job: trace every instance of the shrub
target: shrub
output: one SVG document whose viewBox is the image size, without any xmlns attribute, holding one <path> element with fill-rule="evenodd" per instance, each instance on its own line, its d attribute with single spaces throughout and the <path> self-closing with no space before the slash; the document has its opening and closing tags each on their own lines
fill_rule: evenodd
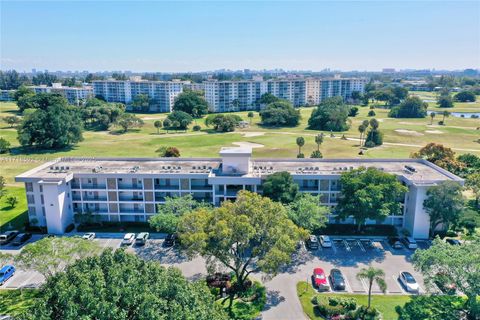
<svg viewBox="0 0 480 320">
<path fill-rule="evenodd" d="M 357 307 L 357 302 L 355 298 L 348 298 L 333 296 L 335 297 L 328 297 L 328 301 L 330 306 L 337 306 L 339 305 L 347 310 L 355 310 Z"/>
<path fill-rule="evenodd" d="M 365 147 L 370 148 L 372 148 L 376 146 L 374 142 L 372 141 L 368 141 L 365 143 Z"/>
<path fill-rule="evenodd" d="M 294 108 L 290 102 L 283 100 L 278 100 L 280 101 L 273 102 L 267 105 L 265 109 L 260 112 L 260 116 L 262 120 L 262 124 L 268 126 L 297 126 L 301 118 L 300 112 Z"/>
<path fill-rule="evenodd" d="M 354 106 L 350 108 L 348 116 L 351 117 L 356 117 L 354 116 L 358 115 L 359 111 L 359 108 Z"/>
<path fill-rule="evenodd" d="M 368 115 L 369 117 L 376 116 L 376 115 L 375 111 L 371 110 L 368 112 Z"/>
<path fill-rule="evenodd" d="M 199 125 L 194 125 L 193 127 L 193 131 L 200 131 L 201 130 L 201 126 Z"/>
<path fill-rule="evenodd" d="M 324 302 L 322 301 L 323 299 L 321 296 L 317 295 L 313 297 L 311 301 L 313 305 L 314 303 L 314 305 L 318 305 Z"/>
<path fill-rule="evenodd" d="M 373 320 L 378 320 L 383 318 L 381 318 L 381 314 L 376 308 L 372 307 L 371 306 L 368 310 L 367 307 L 362 305 L 358 309 L 348 312 L 348 316 L 354 319 Z"/>
<path fill-rule="evenodd" d="M 461 102 L 474 102 L 476 101 L 476 97 L 474 93 L 470 91 L 465 91 L 467 90 L 459 92 L 455 96 L 455 100 Z"/>
<path fill-rule="evenodd" d="M 321 151 L 316 150 L 312 152 L 310 156 L 310 158 L 323 158 L 323 156 L 321 152 Z"/>
<path fill-rule="evenodd" d="M 299 153 L 298 155 L 297 153 L 297 158 L 305 158 L 305 155 L 303 153 Z"/>
<path fill-rule="evenodd" d="M 5 138 L 1 137 L 0 138 L 0 154 L 8 152 L 10 147 L 10 142 L 8 142 Z"/>
<path fill-rule="evenodd" d="M 444 125 L 444 121 L 440 121 L 439 120 L 438 125 Z"/>
</svg>

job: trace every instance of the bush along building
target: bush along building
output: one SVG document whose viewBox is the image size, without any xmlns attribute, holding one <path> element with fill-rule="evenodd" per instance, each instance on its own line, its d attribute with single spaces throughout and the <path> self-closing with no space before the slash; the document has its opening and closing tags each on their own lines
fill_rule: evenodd
<svg viewBox="0 0 480 320">
<path fill-rule="evenodd" d="M 156 205 L 163 204 L 166 198 L 191 194 L 194 199 L 211 203 L 216 206 L 227 200 L 235 200 L 238 190 L 245 190 L 262 193 L 262 181 L 274 172 L 289 172 L 299 187 L 299 191 L 319 195 L 321 204 L 335 208 L 341 191 L 339 180 L 342 173 L 361 167 L 372 167 L 395 175 L 408 189 L 402 202 L 402 211 L 397 215 L 388 216 L 382 223 L 406 229 L 416 238 L 429 238 L 429 216 L 422 206 L 429 187 L 450 179 L 463 185 L 463 180 L 451 173 L 427 161 L 420 159 L 261 159 L 252 158 L 252 150 L 248 148 L 221 148 L 220 158 L 62 158 L 44 164 L 16 177 L 16 181 L 25 183 L 28 206 L 29 219 L 38 225 L 46 227 L 49 233 L 63 233 L 67 225 L 73 223 L 75 214 L 92 213 L 99 216 L 101 220 L 113 222 L 145 222 L 156 213 Z M 354 223 L 353 219 L 349 218 L 342 223 Z M 331 222 L 336 221 L 333 213 L 330 217 Z M 377 221 L 367 221 L 368 225 Z"/>
</svg>

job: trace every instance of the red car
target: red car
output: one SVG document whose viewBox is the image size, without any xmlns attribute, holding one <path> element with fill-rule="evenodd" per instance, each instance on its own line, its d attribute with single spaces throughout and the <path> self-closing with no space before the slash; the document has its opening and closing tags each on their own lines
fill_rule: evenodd
<svg viewBox="0 0 480 320">
<path fill-rule="evenodd" d="M 321 268 L 314 268 L 312 277 L 314 286 L 320 290 L 324 291 L 328 291 L 330 288 L 328 282 L 328 280 L 323 269 Z"/>
</svg>

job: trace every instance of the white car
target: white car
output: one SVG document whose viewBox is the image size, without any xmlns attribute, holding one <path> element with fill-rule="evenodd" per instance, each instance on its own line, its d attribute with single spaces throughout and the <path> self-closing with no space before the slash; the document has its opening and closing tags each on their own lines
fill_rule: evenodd
<svg viewBox="0 0 480 320">
<path fill-rule="evenodd" d="M 134 242 L 135 238 L 135 234 L 133 233 L 127 233 L 123 238 L 123 239 L 121 243 L 123 245 L 130 245 Z"/>
<path fill-rule="evenodd" d="M 399 276 L 399 280 L 401 283 L 405 288 L 407 292 L 411 292 L 418 293 L 419 291 L 419 285 L 416 281 L 414 277 L 408 272 L 401 272 Z"/>
<path fill-rule="evenodd" d="M 91 232 L 93 233 L 85 233 L 82 237 L 82 239 L 89 240 L 93 240 L 95 237 L 96 236 L 95 233 Z"/>
<path fill-rule="evenodd" d="M 332 247 L 332 243 L 329 237 L 330 236 L 322 235 L 320 237 L 319 235 L 320 242 L 322 247 L 325 248 L 330 248 Z"/>
</svg>

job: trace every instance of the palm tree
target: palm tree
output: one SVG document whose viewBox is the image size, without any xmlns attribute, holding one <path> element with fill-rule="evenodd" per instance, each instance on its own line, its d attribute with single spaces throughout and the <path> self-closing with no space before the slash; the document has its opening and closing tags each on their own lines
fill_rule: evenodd
<svg viewBox="0 0 480 320">
<path fill-rule="evenodd" d="M 362 124 L 358 127 L 358 131 L 360 132 L 360 148 L 362 145 L 362 139 L 363 135 L 365 132 L 367 128 Z"/>
<path fill-rule="evenodd" d="M 443 114 L 443 119 L 442 121 L 445 126 L 445 118 L 450 116 L 450 112 L 446 111 L 443 111 L 442 116 Z"/>
<path fill-rule="evenodd" d="M 296 139 L 296 143 L 299 148 L 298 154 L 300 155 L 301 153 L 301 147 L 303 147 L 305 143 L 305 139 L 303 137 L 299 137 Z"/>
<path fill-rule="evenodd" d="M 315 136 L 315 142 L 317 145 L 317 151 L 319 151 L 320 146 L 323 142 L 324 138 L 324 134 L 322 133 Z"/>
<path fill-rule="evenodd" d="M 368 281 L 368 303 L 367 310 L 370 308 L 371 304 L 371 292 L 373 283 L 376 282 L 379 286 L 382 292 L 385 293 L 386 291 L 387 286 L 384 278 L 385 274 L 383 270 L 382 269 L 378 269 L 371 266 L 367 268 L 362 268 L 359 273 L 356 274 L 357 279 L 362 280 L 362 279 Z"/>
<path fill-rule="evenodd" d="M 430 125 L 434 124 L 433 123 L 433 119 L 435 118 L 436 114 L 435 112 L 432 112 L 430 113 L 431 121 Z"/>
</svg>

